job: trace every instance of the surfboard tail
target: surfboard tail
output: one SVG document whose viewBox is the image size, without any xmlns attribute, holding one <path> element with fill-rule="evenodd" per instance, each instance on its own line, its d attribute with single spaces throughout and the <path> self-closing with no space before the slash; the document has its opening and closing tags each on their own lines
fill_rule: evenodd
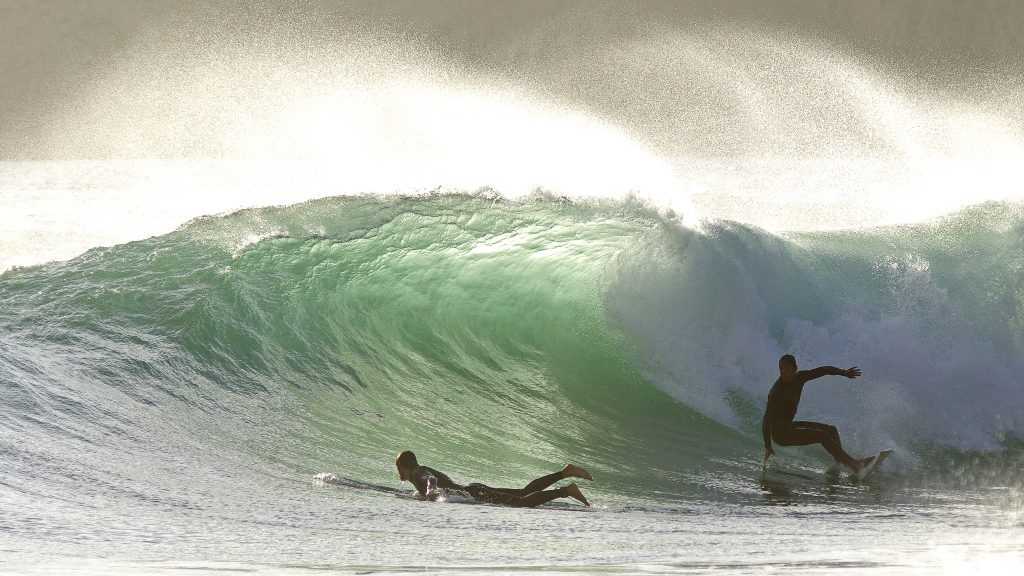
<svg viewBox="0 0 1024 576">
<path fill-rule="evenodd" d="M 857 472 L 857 476 L 858 480 L 863 480 L 869 476 L 878 466 L 881 462 L 891 454 L 892 450 L 886 449 L 888 450 L 883 450 L 877 455 L 873 457 L 862 467 Z"/>
</svg>

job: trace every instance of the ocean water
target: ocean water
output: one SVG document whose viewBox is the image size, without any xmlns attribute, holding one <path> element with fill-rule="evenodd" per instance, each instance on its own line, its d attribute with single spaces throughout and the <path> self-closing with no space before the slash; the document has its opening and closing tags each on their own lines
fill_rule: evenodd
<svg viewBox="0 0 1024 576">
<path fill-rule="evenodd" d="M 928 223 L 844 231 L 778 234 L 726 220 L 690 224 L 639 200 L 582 200 L 541 193 L 513 200 L 485 193 L 339 196 L 203 216 L 166 233 L 93 247 L 77 256 L 7 268 L 0 280 L 0 572 L 13 574 L 628 573 L 1007 573 L 1024 568 L 1024 205 L 1008 203 L 977 204 Z M 781 353 L 794 353 L 803 368 L 823 364 L 862 367 L 861 379 L 826 378 L 807 385 L 800 417 L 834 423 L 855 456 L 895 449 L 878 473 L 860 483 L 832 465 L 821 447 L 782 448 L 763 472 L 759 417 Z M 572 461 L 590 470 L 595 480 L 578 482 L 593 508 L 565 500 L 525 511 L 459 500 L 421 503 L 397 480 L 392 459 L 405 448 L 458 481 L 517 486 Z M 24 250 L 25 237 L 7 240 L 7 251 Z"/>
</svg>

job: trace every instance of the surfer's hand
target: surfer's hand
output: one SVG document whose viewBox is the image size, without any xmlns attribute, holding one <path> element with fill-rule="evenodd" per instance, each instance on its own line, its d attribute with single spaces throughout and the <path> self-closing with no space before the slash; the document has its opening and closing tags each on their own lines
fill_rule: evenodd
<svg viewBox="0 0 1024 576">
<path fill-rule="evenodd" d="M 852 367 L 844 371 L 843 375 L 850 379 L 851 379 L 861 376 L 861 370 L 857 367 Z"/>
</svg>

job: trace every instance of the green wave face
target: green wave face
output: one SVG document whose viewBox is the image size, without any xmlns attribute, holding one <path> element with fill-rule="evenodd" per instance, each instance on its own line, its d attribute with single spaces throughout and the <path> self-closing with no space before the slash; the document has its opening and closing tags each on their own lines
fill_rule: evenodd
<svg viewBox="0 0 1024 576">
<path fill-rule="evenodd" d="M 9 413 L 28 436 L 58 435 L 73 443 L 115 437 L 114 446 L 160 463 L 173 456 L 297 477 L 332 469 L 364 482 L 394 483 L 393 457 L 404 448 L 462 480 L 514 485 L 571 461 L 585 465 L 603 481 L 592 489 L 605 498 L 716 498 L 750 491 L 748 477 L 760 464 L 759 418 L 778 354 L 795 351 L 806 362 L 860 364 L 865 370 L 865 388 L 820 388 L 800 409 L 838 423 L 854 447 L 867 450 L 887 441 L 907 454 L 905 466 L 939 461 L 928 447 L 977 448 L 976 437 L 1005 438 L 1021 430 L 1021 409 L 1005 402 L 1019 364 L 1021 288 L 1018 277 L 998 271 L 1021 264 L 1021 218 L 1013 216 L 999 224 L 964 213 L 977 233 L 954 236 L 953 245 L 979 256 L 961 260 L 943 246 L 962 223 L 850 234 L 779 237 L 725 222 L 690 231 L 633 202 L 571 203 L 540 196 L 514 203 L 478 195 L 407 198 L 347 197 L 200 219 L 169 235 L 87 253 L 69 262 L 7 272 L 0 279 L 4 295 L 0 371 L 8 382 Z M 980 375 L 978 403 L 951 432 L 935 429 L 964 394 L 955 385 L 962 370 Z M 946 359 L 930 372 L 948 392 L 939 394 L 912 373 L 943 352 Z M 794 452 L 817 468 L 827 467 L 824 457 L 810 450 Z M 38 424 L 55 416 L 72 423 L 56 431 Z M 884 346 L 887 334 L 909 344 L 902 349 Z M 982 282 L 956 283 L 966 274 L 981 274 Z M 955 328 L 959 338 L 933 336 Z"/>
<path fill-rule="evenodd" d="M 437 466 L 484 473 L 490 483 L 515 482 L 570 461 L 585 462 L 613 488 L 666 476 L 742 437 L 698 415 L 647 384 L 633 365 L 630 350 L 604 307 L 604 292 L 615 279 L 616 261 L 634 247 L 677 232 L 643 207 L 628 205 L 575 205 L 542 198 L 514 204 L 468 195 L 419 199 L 339 198 L 280 209 L 264 209 L 196 221 L 171 235 L 89 253 L 68 263 L 8 273 L 3 288 L 28 296 L 7 329 L 50 349 L 48 362 L 63 364 L 89 392 L 101 397 L 107 389 L 168 412 L 167 419 L 183 421 L 197 414 L 241 423 L 216 450 L 253 450 L 293 471 L 314 466 L 380 482 L 392 480 L 391 460 L 400 449 L 412 449 Z M 708 443 L 689 440 L 696 424 L 724 440 Z M 249 445 L 240 429 L 270 444 Z M 78 355 L 83 348 L 97 351 L 87 362 Z M 242 405 L 259 416 L 238 413 Z M 120 406 L 130 419 L 131 405 Z"/>
</svg>

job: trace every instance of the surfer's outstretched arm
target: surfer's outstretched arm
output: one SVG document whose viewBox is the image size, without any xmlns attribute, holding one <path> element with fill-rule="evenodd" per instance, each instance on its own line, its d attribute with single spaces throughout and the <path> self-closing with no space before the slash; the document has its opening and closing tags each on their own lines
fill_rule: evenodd
<svg viewBox="0 0 1024 576">
<path fill-rule="evenodd" d="M 827 375 L 842 376 L 852 379 L 861 375 L 861 371 L 858 367 L 853 367 L 844 370 L 833 366 L 822 366 L 809 370 L 801 371 L 797 373 L 798 377 L 805 382 L 822 377 Z"/>
</svg>

